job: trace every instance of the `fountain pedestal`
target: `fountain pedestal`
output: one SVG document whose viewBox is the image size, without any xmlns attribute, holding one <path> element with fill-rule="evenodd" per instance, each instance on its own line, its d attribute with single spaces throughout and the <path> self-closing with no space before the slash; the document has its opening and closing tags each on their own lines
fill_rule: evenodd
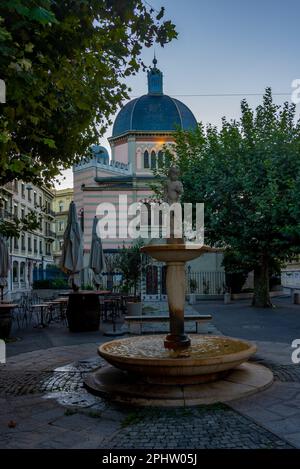
<svg viewBox="0 0 300 469">
<path fill-rule="evenodd" d="M 191 343 L 190 339 L 184 332 L 184 316 L 185 294 L 185 261 L 173 261 L 171 262 L 167 262 L 166 285 L 168 293 L 168 301 L 170 320 L 170 333 L 165 337 L 164 344 L 165 348 L 175 350 L 180 350 L 189 347 Z"/>
<path fill-rule="evenodd" d="M 150 244 L 142 247 L 141 251 L 146 253 L 157 260 L 166 262 L 166 288 L 167 292 L 170 321 L 170 331 L 164 341 L 165 348 L 170 350 L 179 351 L 188 348 L 191 344 L 190 338 L 184 333 L 184 317 L 185 295 L 185 266 L 186 262 L 194 259 L 207 252 L 215 252 L 219 250 L 207 246 L 191 245 L 178 242 L 173 243 L 159 244 Z"/>
</svg>

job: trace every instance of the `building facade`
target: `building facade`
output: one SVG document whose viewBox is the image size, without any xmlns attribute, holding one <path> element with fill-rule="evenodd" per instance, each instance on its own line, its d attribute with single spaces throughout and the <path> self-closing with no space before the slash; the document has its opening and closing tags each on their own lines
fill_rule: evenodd
<svg viewBox="0 0 300 469">
<path fill-rule="evenodd" d="M 44 271 L 53 264 L 52 244 L 55 238 L 55 234 L 53 229 L 54 213 L 52 209 L 53 193 L 48 189 L 44 187 L 38 187 L 15 180 L 0 188 L 1 205 L 0 210 L 2 219 L 7 223 L 16 218 L 21 219 L 31 212 L 36 214 L 39 221 L 39 225 L 37 229 L 31 232 L 22 232 L 19 238 L 9 238 L 9 246 L 11 258 L 11 268 L 8 280 L 8 291 L 15 297 L 19 296 L 22 292 L 30 291 L 33 281 L 42 278 Z"/>
<path fill-rule="evenodd" d="M 55 215 L 54 221 L 55 233 L 56 237 L 53 243 L 53 256 L 55 264 L 58 265 L 60 260 L 62 250 L 63 240 L 63 236 L 67 225 L 69 206 L 73 198 L 73 188 L 65 188 L 67 189 L 54 190 L 53 206 L 53 210 Z"/>
<path fill-rule="evenodd" d="M 182 102 L 163 93 L 163 74 L 157 67 L 157 62 L 154 58 L 153 66 L 148 72 L 148 93 L 127 103 L 120 111 L 115 120 L 113 127 L 112 136 L 108 139 L 111 149 L 111 159 L 106 148 L 95 145 L 92 149 L 92 156 L 83 160 L 73 168 L 74 182 L 74 198 L 84 231 L 84 240 L 85 264 L 88 265 L 93 219 L 97 212 L 98 205 L 106 203 L 115 208 L 117 220 L 116 238 L 102 239 L 104 251 L 113 255 L 121 247 L 123 243 L 128 244 L 133 241 L 127 236 L 119 236 L 122 225 L 122 221 L 119 208 L 136 202 L 148 202 L 153 194 L 151 187 L 154 181 L 153 171 L 160 165 L 164 158 L 165 148 L 174 153 L 175 147 L 175 133 L 178 128 L 185 130 L 194 130 L 197 126 L 197 122 L 191 110 Z M 158 299 L 165 296 L 165 273 L 163 265 L 149 260 L 149 265 L 146 269 L 146 276 L 143 282 L 143 294 L 144 298 Z M 201 262 L 208 271 L 223 270 L 221 266 L 222 255 L 216 254 L 208 254 L 203 256 L 198 261 L 193 261 L 195 268 L 201 268 Z M 110 212 L 115 213 L 113 207 Z"/>
</svg>

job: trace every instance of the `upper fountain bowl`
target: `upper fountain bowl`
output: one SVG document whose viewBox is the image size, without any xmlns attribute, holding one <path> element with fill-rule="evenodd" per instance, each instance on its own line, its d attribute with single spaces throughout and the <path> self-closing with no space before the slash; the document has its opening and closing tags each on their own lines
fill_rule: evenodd
<svg viewBox="0 0 300 469">
<path fill-rule="evenodd" d="M 210 247 L 205 245 L 201 246 L 196 244 L 187 244 L 183 243 L 181 244 L 149 244 L 141 248 L 141 251 L 149 255 L 153 258 L 159 261 L 170 262 L 186 262 L 195 259 L 201 255 L 205 253 L 220 252 L 220 249 Z"/>
</svg>

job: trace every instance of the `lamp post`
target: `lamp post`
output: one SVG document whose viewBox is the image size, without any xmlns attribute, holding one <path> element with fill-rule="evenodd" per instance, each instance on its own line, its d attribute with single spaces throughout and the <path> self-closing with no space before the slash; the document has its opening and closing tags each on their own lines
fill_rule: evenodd
<svg viewBox="0 0 300 469">
<path fill-rule="evenodd" d="M 80 226 L 83 234 L 84 230 L 84 208 L 82 208 L 79 210 Z"/>
</svg>

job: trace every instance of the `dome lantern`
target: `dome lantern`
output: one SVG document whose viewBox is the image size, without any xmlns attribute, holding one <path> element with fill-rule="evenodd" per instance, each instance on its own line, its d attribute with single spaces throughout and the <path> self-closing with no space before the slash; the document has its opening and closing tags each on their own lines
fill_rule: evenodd
<svg viewBox="0 0 300 469">
<path fill-rule="evenodd" d="M 148 94 L 153 95 L 162 95 L 163 93 L 163 75 L 161 71 L 156 67 L 157 61 L 157 60 L 154 54 L 153 64 L 154 66 L 149 70 L 147 74 L 148 78 Z"/>
</svg>

